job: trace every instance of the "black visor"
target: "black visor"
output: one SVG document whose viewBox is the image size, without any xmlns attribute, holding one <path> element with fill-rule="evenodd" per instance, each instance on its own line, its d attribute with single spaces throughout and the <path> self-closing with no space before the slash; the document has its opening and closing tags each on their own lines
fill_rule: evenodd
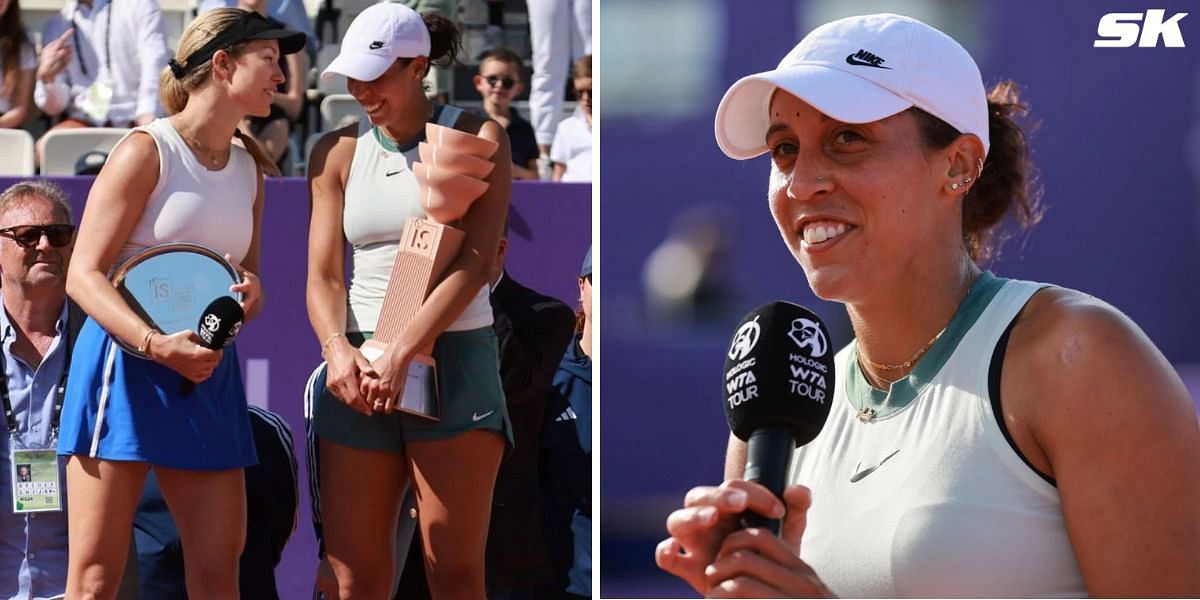
<svg viewBox="0 0 1200 600">
<path fill-rule="evenodd" d="M 245 11 L 241 17 L 198 50 L 190 55 L 182 65 L 172 59 L 168 62 L 176 79 L 180 79 L 190 71 L 211 59 L 216 51 L 228 48 L 236 44 L 256 40 L 278 40 L 281 55 L 288 55 L 302 50 L 306 43 L 306 35 L 302 32 L 285 29 L 280 22 L 269 19 L 254 11 Z"/>
</svg>

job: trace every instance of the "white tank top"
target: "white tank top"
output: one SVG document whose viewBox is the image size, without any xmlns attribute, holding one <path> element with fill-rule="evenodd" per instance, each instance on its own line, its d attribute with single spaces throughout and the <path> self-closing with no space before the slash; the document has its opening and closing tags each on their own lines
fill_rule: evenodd
<svg viewBox="0 0 1200 600">
<path fill-rule="evenodd" d="M 427 217 L 419 202 L 417 181 L 410 167 L 419 157 L 416 145 L 402 152 L 389 151 L 380 144 L 369 121 L 364 118 L 359 124 L 357 141 L 344 193 L 343 227 L 346 238 L 352 246 L 353 270 L 348 295 L 347 332 L 375 331 L 405 222 L 409 216 Z M 461 331 L 490 326 L 493 321 L 487 286 L 483 285 L 465 310 L 446 330 Z M 437 124 L 452 127 L 462 112 L 459 107 L 443 106 Z"/>
<path fill-rule="evenodd" d="M 828 421 L 816 440 L 796 451 L 791 481 L 808 486 L 814 492 L 800 554 L 836 595 L 852 597 L 1084 597 L 1087 592 L 1066 530 L 1057 488 L 1033 471 L 1007 442 L 995 419 L 989 393 L 989 367 L 998 339 L 1029 299 L 1043 284 L 994 278 L 986 272 L 973 288 L 948 328 L 909 377 L 893 386 L 891 394 L 908 394 L 915 399 L 897 412 L 862 423 L 849 399 L 853 394 L 862 407 L 862 395 L 869 387 L 857 366 L 855 342 L 836 355 L 837 385 Z"/>
<path fill-rule="evenodd" d="M 121 251 L 116 264 L 146 248 L 167 242 L 191 242 L 211 248 L 220 254 L 229 253 L 238 264 L 246 257 L 253 235 L 253 206 L 257 191 L 257 171 L 253 158 L 246 149 L 234 143 L 226 167 L 213 172 L 201 164 L 168 119 L 162 118 L 132 130 L 147 132 L 156 142 L 159 160 L 158 181 L 149 198 L 141 217 Z"/>
</svg>

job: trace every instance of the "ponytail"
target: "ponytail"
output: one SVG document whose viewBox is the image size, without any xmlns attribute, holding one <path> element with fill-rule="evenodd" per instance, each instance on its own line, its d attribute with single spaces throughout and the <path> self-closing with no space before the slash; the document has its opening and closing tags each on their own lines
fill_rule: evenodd
<svg viewBox="0 0 1200 600">
<path fill-rule="evenodd" d="M 423 14 L 422 18 L 429 32 L 430 44 L 429 60 L 431 65 L 447 69 L 457 63 L 457 57 L 462 50 L 461 30 L 454 21 L 438 12 L 433 11 Z"/>
<path fill-rule="evenodd" d="M 1021 101 L 1017 84 L 1007 79 L 995 85 L 988 94 L 988 106 L 990 149 L 978 179 L 963 198 L 962 219 L 963 240 L 971 259 L 978 263 L 984 263 L 996 257 L 1000 247 L 1011 235 L 999 227 L 1002 220 L 1010 214 L 1020 230 L 1028 229 L 1040 221 L 1045 211 L 1040 200 L 1043 191 L 1029 153 L 1027 126 L 1023 128 L 1021 122 L 1028 113 L 1028 106 Z M 935 149 L 945 148 L 962 134 L 946 122 L 916 107 L 908 109 L 914 115 L 925 147 Z"/>
</svg>

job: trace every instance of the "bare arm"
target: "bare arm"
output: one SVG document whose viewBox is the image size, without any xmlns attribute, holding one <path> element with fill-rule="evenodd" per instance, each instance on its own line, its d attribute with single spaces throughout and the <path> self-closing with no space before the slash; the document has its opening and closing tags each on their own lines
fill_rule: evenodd
<svg viewBox="0 0 1200 600">
<path fill-rule="evenodd" d="M 566 165 L 558 162 L 554 162 L 552 168 L 552 181 L 562 181 L 566 169 Z"/>
<path fill-rule="evenodd" d="M 1200 588 L 1200 494 L 1200 429 L 1194 407 L 1182 382 L 1160 352 L 1132 321 L 1110 306 L 1078 292 L 1051 289 L 1036 296 L 1014 330 L 1002 382 L 1006 419 L 1015 412 L 1026 415 L 1025 427 L 1015 422 L 1014 435 L 1026 434 L 1033 443 L 1022 447 L 1033 463 L 1047 470 L 1057 480 L 1067 527 L 1090 596 L 1196 596 Z M 1009 398 L 1017 402 L 1010 412 Z"/>
<path fill-rule="evenodd" d="M 245 315 L 245 320 L 248 321 L 260 314 L 263 306 L 264 296 L 259 277 L 259 272 L 261 249 L 261 228 L 265 197 L 264 178 L 262 171 L 256 169 L 257 182 L 256 187 L 256 195 L 253 207 L 253 225 L 251 242 L 246 254 L 241 263 L 242 282 L 231 287 L 231 291 L 243 293 L 242 305 Z M 228 254 L 227 259 L 233 259 Z"/>
<path fill-rule="evenodd" d="M 0 116 L 0 128 L 21 128 L 29 116 L 33 105 L 33 94 L 35 69 L 27 69 L 18 72 L 12 92 L 11 100 L 12 108 Z"/>
<path fill-rule="evenodd" d="M 355 145 L 354 133 L 356 126 L 352 125 L 327 134 L 318 141 L 311 154 L 309 164 L 309 185 L 311 198 L 306 296 L 309 320 L 328 363 L 327 387 L 352 408 L 369 415 L 371 410 L 359 392 L 359 377 L 362 372 L 371 370 L 370 365 L 357 349 L 350 345 L 345 338 L 347 291 L 344 281 L 344 250 L 343 215 L 345 182 Z"/>
<path fill-rule="evenodd" d="M 301 51 L 286 56 L 289 76 L 286 85 L 286 92 L 275 95 L 273 102 L 283 110 L 289 121 L 297 121 L 301 116 L 305 98 L 305 86 L 307 82 L 308 64 L 307 54 Z"/>
</svg>

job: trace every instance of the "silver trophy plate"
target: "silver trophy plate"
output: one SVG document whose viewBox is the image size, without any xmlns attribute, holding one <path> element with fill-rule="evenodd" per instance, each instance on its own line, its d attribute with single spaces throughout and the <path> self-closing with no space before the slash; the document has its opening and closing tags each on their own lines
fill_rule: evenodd
<svg viewBox="0 0 1200 600">
<path fill-rule="evenodd" d="M 213 250 L 201 245 L 189 243 L 168 243 L 151 247 L 131 257 L 117 267 L 110 280 L 132 309 L 152 327 L 169 335 L 184 330 L 195 330 L 205 309 L 212 301 L 221 296 L 229 296 L 240 302 L 241 294 L 228 291 L 230 287 L 242 280 L 233 265 Z M 144 357 L 137 349 L 114 336 L 114 340 L 127 352 Z"/>
</svg>

